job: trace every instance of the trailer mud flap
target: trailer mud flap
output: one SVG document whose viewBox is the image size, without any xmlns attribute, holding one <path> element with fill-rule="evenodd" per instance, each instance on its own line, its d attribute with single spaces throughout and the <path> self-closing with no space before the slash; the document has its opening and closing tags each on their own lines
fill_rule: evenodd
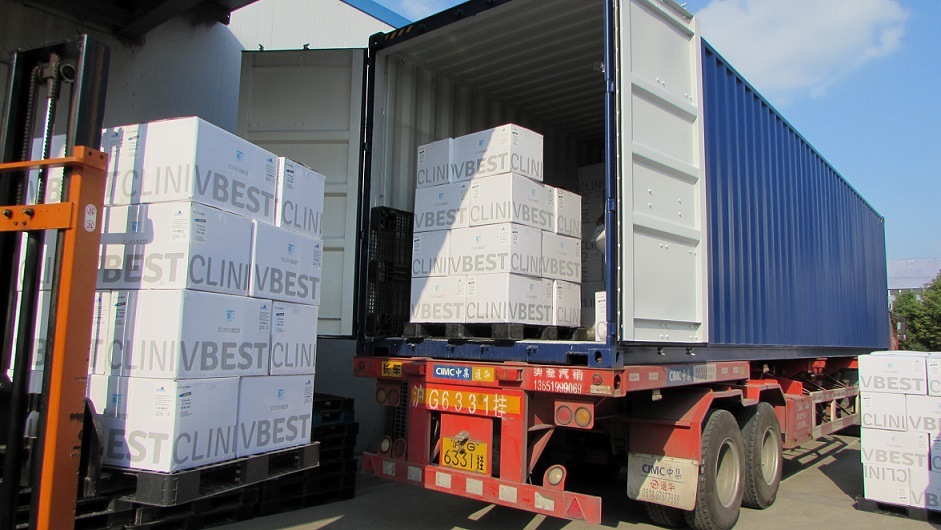
<svg viewBox="0 0 941 530">
<path fill-rule="evenodd" d="M 692 510 L 695 506 L 698 485 L 699 465 L 696 461 L 671 457 L 636 453 L 628 453 L 628 471 L 627 494 L 632 499 L 688 510 Z"/>
</svg>

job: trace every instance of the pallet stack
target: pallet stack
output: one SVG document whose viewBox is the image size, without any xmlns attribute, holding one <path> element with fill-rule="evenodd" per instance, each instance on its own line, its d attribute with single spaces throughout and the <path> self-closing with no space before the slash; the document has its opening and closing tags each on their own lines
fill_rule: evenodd
<svg viewBox="0 0 941 530">
<path fill-rule="evenodd" d="M 859 502 L 860 509 L 901 511 L 913 518 L 926 520 L 930 512 L 941 511 L 941 354 L 935 353 L 888 351 L 859 357 L 861 424 L 861 457 L 863 468 L 864 498 Z"/>
<path fill-rule="evenodd" d="M 354 453 L 359 424 L 354 421 L 354 399 L 324 394 L 315 394 L 312 410 L 313 438 L 320 442 L 320 465 L 316 467 L 259 484 L 259 497 L 253 513 L 261 516 L 354 498 L 357 464 Z"/>
<path fill-rule="evenodd" d="M 420 146 L 417 155 L 417 181 L 412 259 L 411 322 L 418 324 L 454 324 L 471 328 L 478 325 L 509 324 L 540 326 L 578 327 L 581 323 L 580 310 L 581 255 L 581 204 L 578 195 L 543 183 L 543 136 L 512 123 L 452 139 L 446 139 Z"/>
</svg>

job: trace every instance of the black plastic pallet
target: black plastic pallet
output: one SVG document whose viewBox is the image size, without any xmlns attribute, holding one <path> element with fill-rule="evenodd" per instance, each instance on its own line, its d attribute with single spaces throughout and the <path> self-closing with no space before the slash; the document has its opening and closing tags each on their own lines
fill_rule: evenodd
<svg viewBox="0 0 941 530">
<path fill-rule="evenodd" d="M 918 521 L 929 522 L 935 524 L 941 524 L 941 512 L 918 507 L 898 505 L 871 500 L 861 497 L 857 497 L 856 502 L 856 508 L 861 511 L 876 513 L 891 516 L 902 517 Z"/>
<path fill-rule="evenodd" d="M 330 491 L 347 488 L 355 485 L 356 477 L 356 471 L 358 464 L 356 460 L 351 459 L 341 464 L 343 470 L 321 473 L 319 468 L 291 476 L 264 482 L 258 485 L 259 495 L 259 502 L 264 503 L 301 496 L 322 491 Z"/>
<path fill-rule="evenodd" d="M 164 473 L 106 468 L 98 485 L 96 494 L 103 495 L 124 489 L 134 492 L 122 498 L 130 502 L 159 506 L 172 506 L 231 491 L 263 481 L 317 466 L 319 462 L 319 441 L 307 445 L 245 457 L 175 473 Z"/>
<path fill-rule="evenodd" d="M 403 336 L 410 339 L 433 338 L 455 340 L 473 340 L 478 339 L 500 341 L 544 340 L 587 340 L 587 331 L 583 328 L 577 328 L 510 323 L 472 324 L 450 323 L 407 323 L 404 327 Z"/>
<path fill-rule="evenodd" d="M 255 514 L 251 506 L 258 502 L 259 494 L 257 488 L 249 487 L 234 491 L 201 499 L 180 505 L 168 507 L 140 506 L 136 509 L 133 523 L 125 527 L 128 528 L 153 530 L 186 529 L 193 529 L 250 519 Z"/>
<path fill-rule="evenodd" d="M 255 514 L 259 516 L 264 516 L 291 511 L 307 507 L 320 505 L 354 498 L 355 494 L 355 485 L 339 489 L 326 491 L 318 491 L 287 499 L 282 499 L 275 501 L 264 503 L 259 503 L 255 505 Z"/>
<path fill-rule="evenodd" d="M 349 422 L 345 423 L 328 425 L 322 425 L 312 428 L 312 438 L 321 443 L 322 447 L 327 447 L 332 448 L 340 445 L 355 444 L 355 437 L 358 433 L 359 429 L 359 422 Z"/>
<path fill-rule="evenodd" d="M 134 521 L 135 505 L 116 496 L 109 497 L 96 497 L 79 499 L 76 504 L 75 530 L 95 530 L 115 528 L 123 528 Z M 18 503 L 16 530 L 26 530 L 28 526 L 30 502 L 29 498 L 30 490 L 24 488 L 21 492 L 21 499 Z"/>
<path fill-rule="evenodd" d="M 313 399 L 311 424 L 314 428 L 324 425 L 333 425 L 353 422 L 355 416 L 354 412 L 354 399 L 326 394 L 315 394 Z"/>
<path fill-rule="evenodd" d="M 352 443 L 343 443 L 334 447 L 326 448 L 322 446 L 321 450 L 320 459 L 321 464 L 336 462 L 353 458 L 355 446 L 355 436 L 351 436 Z"/>
<path fill-rule="evenodd" d="M 413 213 L 385 207 L 375 207 L 370 210 L 370 231 L 367 252 L 365 312 L 365 334 L 370 337 L 388 337 L 401 335 L 402 328 L 408 319 L 409 309 L 413 220 Z"/>
</svg>

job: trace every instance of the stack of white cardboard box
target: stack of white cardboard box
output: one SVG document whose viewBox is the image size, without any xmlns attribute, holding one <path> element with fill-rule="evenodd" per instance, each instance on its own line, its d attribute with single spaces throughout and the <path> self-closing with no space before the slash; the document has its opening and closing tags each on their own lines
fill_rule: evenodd
<svg viewBox="0 0 941 530">
<path fill-rule="evenodd" d="M 105 130 L 101 149 L 110 154 L 90 366 L 89 393 L 104 431 L 102 462 L 109 465 L 156 471 L 175 471 L 310 442 L 317 327 L 323 248 L 321 226 L 325 177 L 196 118 L 181 118 Z"/>
<path fill-rule="evenodd" d="M 580 326 L 581 247 L 580 198 L 575 194 L 543 183 L 543 137 L 535 132 L 510 124 L 452 139 L 442 140 L 418 147 L 410 321 L 422 323 L 511 323 L 573 327 Z"/>
<path fill-rule="evenodd" d="M 861 456 L 863 468 L 864 498 L 877 502 L 941 511 L 941 354 L 916 352 L 888 351 L 859 357 L 861 427 Z"/>
<path fill-rule="evenodd" d="M 603 226 L 605 209 L 605 167 L 603 163 L 580 167 L 578 171 L 578 190 L 582 200 L 582 238 L 581 245 L 582 273 L 581 313 L 583 326 L 594 331 L 597 340 L 603 340 L 604 334 L 603 324 L 605 317 L 604 253 L 592 241 L 598 227 Z"/>
</svg>

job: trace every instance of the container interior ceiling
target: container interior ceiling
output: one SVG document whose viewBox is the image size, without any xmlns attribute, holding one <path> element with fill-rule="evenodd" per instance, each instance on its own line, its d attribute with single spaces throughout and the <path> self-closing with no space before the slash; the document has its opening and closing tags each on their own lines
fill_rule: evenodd
<svg viewBox="0 0 941 530">
<path fill-rule="evenodd" d="M 372 177 L 372 206 L 389 206 L 412 211 L 415 185 L 416 150 L 419 145 L 443 138 L 455 137 L 506 123 L 516 123 L 545 135 L 545 182 L 575 191 L 577 167 L 603 161 L 604 119 L 604 82 L 602 66 L 604 47 L 603 4 L 601 0 L 514 0 L 380 50 L 376 55 Z M 445 17 L 455 17 L 452 9 L 424 22 L 429 26 Z"/>
</svg>

